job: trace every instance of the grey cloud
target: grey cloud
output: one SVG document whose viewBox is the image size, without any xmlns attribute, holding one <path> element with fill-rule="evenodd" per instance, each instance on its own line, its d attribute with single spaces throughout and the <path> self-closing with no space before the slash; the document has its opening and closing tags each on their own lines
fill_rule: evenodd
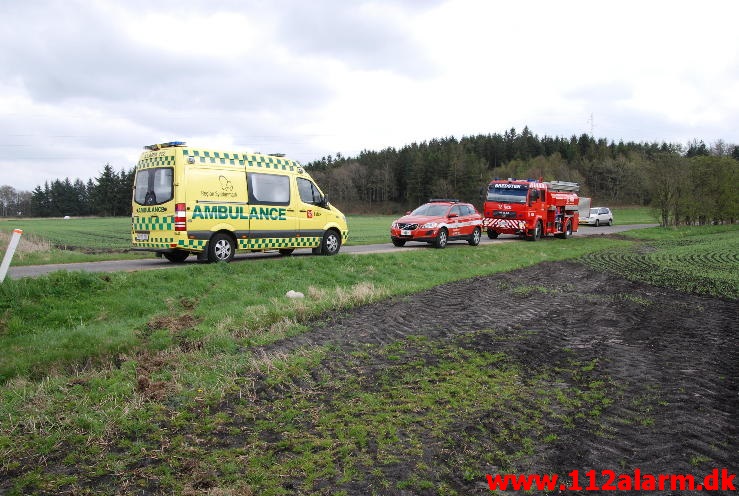
<svg viewBox="0 0 739 496">
<path fill-rule="evenodd" d="M 5 31 L 6 35 L 0 40 L 4 46 L 16 45 L 15 51 L 4 50 L 0 58 L 3 66 L 9 68 L 4 77 L 18 77 L 34 99 L 51 103 L 72 98 L 110 102 L 147 101 L 155 105 L 177 107 L 202 105 L 225 110 L 252 109 L 263 106 L 278 108 L 288 102 L 309 106 L 318 104 L 328 96 L 326 82 L 320 74 L 270 60 L 266 54 L 258 53 L 243 57 L 236 64 L 202 56 L 175 56 L 170 53 L 159 53 L 130 42 L 113 21 L 91 11 L 78 11 L 72 16 L 65 7 L 37 23 L 22 23 Z M 16 14 L 23 18 L 34 17 L 31 8 Z"/>
<path fill-rule="evenodd" d="M 301 53 L 319 54 L 338 59 L 351 67 L 367 70 L 385 70 L 414 78 L 423 78 L 435 73 L 436 69 L 428 56 L 414 39 L 408 29 L 408 24 L 387 17 L 379 18 L 363 14 L 362 3 L 338 1 L 334 2 L 280 2 L 284 9 L 280 15 L 284 44 Z M 409 17 L 435 6 L 434 2 L 409 2 L 374 2 L 374 6 L 404 7 L 404 14 Z"/>
</svg>

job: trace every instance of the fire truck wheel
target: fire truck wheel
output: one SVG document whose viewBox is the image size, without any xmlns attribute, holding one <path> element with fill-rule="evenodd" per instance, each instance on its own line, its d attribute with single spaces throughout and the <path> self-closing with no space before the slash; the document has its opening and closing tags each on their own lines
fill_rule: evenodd
<svg viewBox="0 0 739 496">
<path fill-rule="evenodd" d="M 233 259 L 235 252 L 235 243 L 232 237 L 224 233 L 218 233 L 213 236 L 208 244 L 208 260 L 211 262 L 229 262 Z"/>
<path fill-rule="evenodd" d="M 278 250 L 280 255 L 285 256 L 291 255 L 294 252 L 294 248 L 291 248 L 287 249 L 280 249 Z"/>
<path fill-rule="evenodd" d="M 320 253 L 323 255 L 334 255 L 338 253 L 341 245 L 341 238 L 338 232 L 334 229 L 330 229 L 325 232 L 320 248 Z"/>
<path fill-rule="evenodd" d="M 434 247 L 437 248 L 442 249 L 446 247 L 448 240 L 448 236 L 447 231 L 445 228 L 441 228 L 443 229 L 440 229 L 436 239 L 435 239 L 434 243 Z"/>
<path fill-rule="evenodd" d="M 488 229 L 487 232 L 488 237 L 491 239 L 496 239 L 499 235 L 499 233 L 491 229 Z"/>
<path fill-rule="evenodd" d="M 542 225 L 541 221 L 538 221 L 535 228 L 533 232 L 527 239 L 531 241 L 537 241 L 541 239 L 542 235 Z"/>
<path fill-rule="evenodd" d="M 562 232 L 563 233 L 556 235 L 562 239 L 566 239 L 570 237 L 572 234 L 572 224 L 569 220 L 565 226 L 565 230 Z"/>
<path fill-rule="evenodd" d="M 468 240 L 468 242 L 471 246 L 475 246 L 479 245 L 481 238 L 481 229 L 478 227 L 476 227 L 473 232 L 471 236 Z"/>
<path fill-rule="evenodd" d="M 172 252 L 164 253 L 163 252 L 163 256 L 169 261 L 173 263 L 182 263 L 189 257 L 190 253 L 186 251 L 177 250 Z"/>
<path fill-rule="evenodd" d="M 395 238 L 391 238 L 392 240 L 393 245 L 397 247 L 402 247 L 405 245 L 406 241 L 402 239 Z"/>
</svg>

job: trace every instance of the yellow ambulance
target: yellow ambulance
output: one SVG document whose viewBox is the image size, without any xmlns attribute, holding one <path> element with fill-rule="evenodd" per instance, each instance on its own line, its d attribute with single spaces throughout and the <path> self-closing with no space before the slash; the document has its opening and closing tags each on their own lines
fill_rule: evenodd
<svg viewBox="0 0 739 496">
<path fill-rule="evenodd" d="M 230 262 L 236 251 L 277 251 L 284 256 L 299 248 L 312 248 L 314 254 L 335 255 L 348 237 L 348 228 L 345 216 L 329 202 L 310 176 L 300 164 L 281 155 L 268 155 L 205 149 L 189 147 L 183 142 L 175 141 L 147 146 L 135 169 L 132 210 L 132 242 L 135 250 L 153 251 L 172 262 L 183 262 L 190 254 L 196 254 L 200 260 Z"/>
</svg>

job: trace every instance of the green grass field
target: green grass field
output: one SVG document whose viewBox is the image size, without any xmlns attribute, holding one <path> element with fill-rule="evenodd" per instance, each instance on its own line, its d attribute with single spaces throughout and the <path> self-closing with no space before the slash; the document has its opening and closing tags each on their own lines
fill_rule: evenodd
<svg viewBox="0 0 739 496">
<path fill-rule="evenodd" d="M 614 217 L 614 223 L 619 225 L 648 224 L 658 223 L 658 219 L 654 210 L 648 207 L 615 207 L 611 209 Z"/>
<path fill-rule="evenodd" d="M 154 254 L 143 252 L 130 252 L 130 217 L 111 217 L 110 218 L 34 219 L 0 219 L 0 233 L 7 235 L 0 238 L 0 248 L 4 249 L 8 234 L 15 229 L 23 229 L 23 245 L 16 253 L 13 262 L 15 266 L 96 261 L 136 258 L 151 258 Z M 347 216 L 350 234 L 347 245 L 359 245 L 389 243 L 389 225 L 399 216 L 355 216 Z M 613 210 L 617 224 L 639 224 L 656 222 L 652 216 L 651 209 L 644 207 L 626 207 Z"/>
<path fill-rule="evenodd" d="M 678 232 L 662 229 L 639 230 L 631 241 L 596 237 L 493 245 L 355 256 L 343 254 L 333 257 L 293 257 L 228 264 L 197 264 L 157 271 L 103 274 L 59 272 L 36 279 L 8 280 L 0 286 L 0 478 L 13 481 L 8 494 L 71 492 L 90 495 L 108 480 L 111 493 L 124 485 L 134 492 L 153 483 L 162 494 L 195 494 L 204 487 L 221 488 L 217 494 L 295 494 L 283 484 L 289 474 L 298 474 L 307 485 L 323 477 L 352 481 L 357 466 L 370 462 L 356 457 L 372 442 L 385 461 L 398 457 L 423 460 L 423 448 L 412 438 L 398 439 L 399 432 L 415 433 L 419 419 L 442 439 L 446 427 L 455 422 L 453 413 L 498 406 L 509 430 L 492 437 L 483 452 L 455 453 L 460 475 L 475 480 L 480 457 L 492 456 L 511 464 L 516 460 L 493 451 L 512 438 L 521 443 L 520 457 L 533 451 L 531 432 L 546 433 L 540 412 L 558 413 L 574 406 L 584 412 L 596 410 L 604 399 L 598 382 L 588 380 L 588 397 L 573 391 L 546 391 L 544 376 L 521 383 L 521 372 L 507 364 L 505 356 L 493 352 L 473 355 L 456 346 L 407 339 L 353 354 L 329 376 L 315 369 L 337 351 L 323 345 L 276 355 L 252 352 L 256 348 L 305 331 L 308 320 L 381 299 L 418 292 L 446 282 L 506 271 L 542 262 L 578 258 L 598 266 L 603 261 L 617 260 L 613 270 L 679 289 L 692 280 L 690 291 L 736 299 L 739 275 L 736 225 Z M 350 371 L 361 369 L 380 356 L 401 362 L 371 385 L 358 382 Z M 429 490 L 420 462 L 418 474 L 399 474 L 396 489 Z M 255 375 L 263 378 L 274 400 L 256 404 L 248 395 Z M 231 420 L 229 412 L 249 421 L 249 439 Z M 304 292 L 309 297 L 294 301 L 283 296 L 290 289 Z M 594 364 L 572 364 L 572 374 L 584 375 Z M 643 272 L 641 259 L 633 253 L 649 253 L 650 271 Z M 470 390 L 495 391 L 489 398 L 470 398 Z M 512 406 L 525 404 L 532 415 L 520 416 Z M 704 274 L 702 268 L 712 260 L 724 265 Z M 310 418 L 313 430 L 305 431 L 303 417 Z M 439 487 L 437 494 L 457 494 Z"/>
</svg>

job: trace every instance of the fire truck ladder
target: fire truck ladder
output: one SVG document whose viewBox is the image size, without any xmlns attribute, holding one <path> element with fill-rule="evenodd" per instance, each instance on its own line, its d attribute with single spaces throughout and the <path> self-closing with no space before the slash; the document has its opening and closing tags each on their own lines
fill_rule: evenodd
<svg viewBox="0 0 739 496">
<path fill-rule="evenodd" d="M 579 184 L 574 182 L 558 181 L 550 181 L 546 183 L 550 189 L 550 190 L 560 192 L 575 192 L 579 191 Z"/>
</svg>

